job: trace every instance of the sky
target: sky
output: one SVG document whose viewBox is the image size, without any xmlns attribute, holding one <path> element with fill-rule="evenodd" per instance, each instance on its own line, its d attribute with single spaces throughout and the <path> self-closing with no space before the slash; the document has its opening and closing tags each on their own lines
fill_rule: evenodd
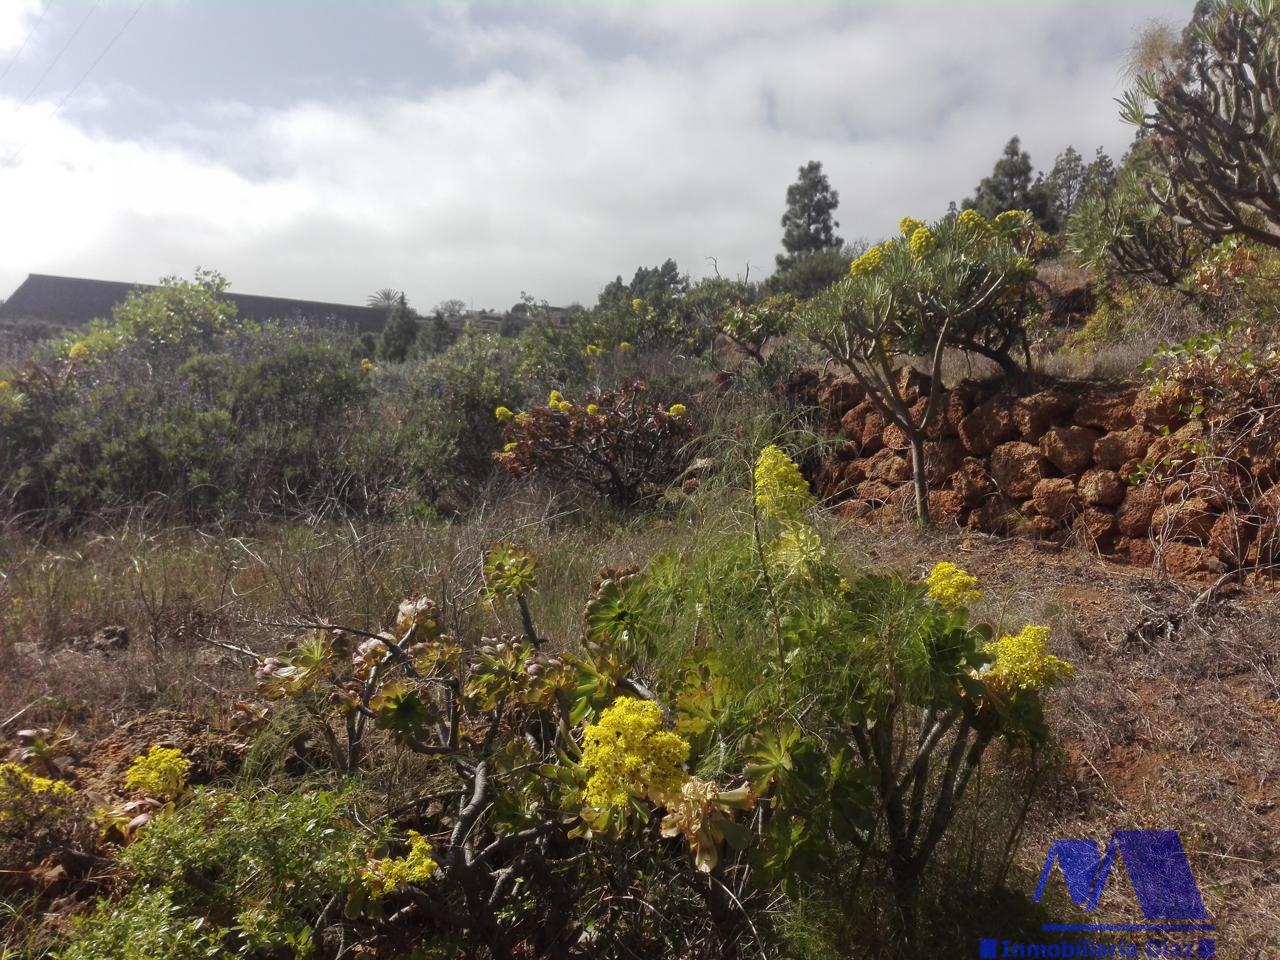
<svg viewBox="0 0 1280 960">
<path fill-rule="evenodd" d="M 240 292 L 359 303 L 380 288 L 401 289 L 420 310 L 449 298 L 501 310 L 526 293 L 554 304 L 592 303 L 607 281 L 672 257 L 690 275 L 766 276 L 779 250 L 785 190 L 805 162 L 820 159 L 839 197 L 840 235 L 873 241 L 892 232 L 903 214 L 932 219 L 969 194 L 1015 133 L 1042 170 L 1070 143 L 1088 158 L 1099 145 L 1119 159 L 1133 134 L 1116 116 L 1125 56 L 1138 30 L 1154 20 L 1181 26 L 1190 16 L 1192 0 L 900 0 L 894 3 L 805 0 L 618 0 L 505 3 L 275 0 L 0 0 L 0 298 L 31 272 L 144 282 L 205 267 L 220 270 Z"/>
</svg>

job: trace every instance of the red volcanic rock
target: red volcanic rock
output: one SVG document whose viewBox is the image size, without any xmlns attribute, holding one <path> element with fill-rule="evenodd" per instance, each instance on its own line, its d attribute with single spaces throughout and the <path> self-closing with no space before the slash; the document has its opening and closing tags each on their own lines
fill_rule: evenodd
<svg viewBox="0 0 1280 960">
<path fill-rule="evenodd" d="M 966 508 L 958 493 L 954 491 L 938 490 L 930 490 L 929 495 L 929 505 L 931 520 L 935 523 L 942 523 L 946 522 L 957 523 L 962 519 Z"/>
<path fill-rule="evenodd" d="M 865 517 L 870 513 L 872 509 L 871 505 L 862 500 L 849 500 L 841 504 L 837 510 L 837 514 L 841 519 L 852 520 L 860 519 Z"/>
<path fill-rule="evenodd" d="M 1120 504 L 1116 509 L 1117 523 L 1122 534 L 1129 537 L 1146 537 L 1150 529 L 1152 516 L 1161 503 L 1161 494 L 1159 488 L 1152 482 L 1128 487 Z"/>
<path fill-rule="evenodd" d="M 975 458 L 966 458 L 959 469 L 951 476 L 951 485 L 965 503 L 972 506 L 980 503 L 995 491 L 995 485 L 982 462 Z"/>
<path fill-rule="evenodd" d="M 938 487 L 944 484 L 949 476 L 961 467 L 965 459 L 964 447 L 957 438 L 945 438 L 937 441 L 927 441 L 925 445 L 926 480 L 931 487 Z"/>
<path fill-rule="evenodd" d="M 908 461 L 893 451 L 885 448 L 877 453 L 868 460 L 866 470 L 868 477 L 875 480 L 891 483 L 901 482 L 910 479 L 912 474 L 911 467 Z"/>
<path fill-rule="evenodd" d="M 1135 387 L 1113 392 L 1098 392 L 1087 397 L 1075 410 L 1073 421 L 1077 426 L 1098 428 L 1103 431 L 1113 431 L 1126 429 L 1137 424 L 1137 409 L 1136 405 L 1139 389 Z"/>
<path fill-rule="evenodd" d="M 892 487 L 881 481 L 873 479 L 868 479 L 858 484 L 856 490 L 858 497 L 863 500 L 873 503 L 882 504 L 888 501 L 893 491 Z"/>
<path fill-rule="evenodd" d="M 1121 467 L 1129 460 L 1140 460 L 1145 457 L 1148 449 L 1155 438 L 1141 427 L 1136 426 L 1123 430 L 1110 432 L 1099 438 L 1094 446 L 1093 459 L 1098 466 L 1114 470 Z"/>
<path fill-rule="evenodd" d="M 871 454 L 881 449 L 884 445 L 883 434 L 885 423 L 880 414 L 873 410 L 869 410 L 865 416 L 860 440 L 864 455 Z"/>
<path fill-rule="evenodd" d="M 1150 540 L 1144 537 L 1133 538 L 1129 537 L 1121 537 L 1116 540 L 1115 551 L 1117 555 L 1127 557 L 1129 562 L 1140 566 L 1150 567 L 1154 563 L 1155 555 L 1154 547 Z"/>
<path fill-rule="evenodd" d="M 1167 538 L 1203 543 L 1207 541 L 1216 518 L 1207 501 L 1200 497 L 1190 497 L 1185 499 L 1163 504 L 1154 511 L 1151 522 L 1152 528 Z"/>
<path fill-rule="evenodd" d="M 1050 391 L 1043 391 L 1032 395 L 1018 399 L 1013 405 L 1013 417 L 1023 440 L 1034 444 L 1053 424 L 1066 416 L 1070 411 L 1069 401 L 1061 395 Z"/>
<path fill-rule="evenodd" d="M 1099 435 L 1096 431 L 1079 426 L 1053 427 L 1040 438 L 1040 453 L 1063 473 L 1070 475 L 1081 473 L 1092 463 L 1093 447 Z"/>
<path fill-rule="evenodd" d="M 1233 567 L 1243 565 L 1259 531 L 1258 518 L 1232 511 L 1217 516 L 1210 530 L 1208 547 L 1217 558 Z"/>
<path fill-rule="evenodd" d="M 906 406 L 909 407 L 922 397 L 928 397 L 931 381 L 927 375 L 913 368 L 903 367 L 895 373 L 894 384 L 898 390 L 898 395 Z"/>
<path fill-rule="evenodd" d="M 1028 505 L 1042 516 L 1057 521 L 1065 521 L 1080 509 L 1080 500 L 1075 485 L 1069 478 L 1044 478 L 1035 484 Z"/>
<path fill-rule="evenodd" d="M 860 404 L 865 398 L 865 391 L 854 379 L 844 378 L 822 382 L 817 391 L 817 405 L 829 421 L 833 422 L 842 418 L 845 413 Z"/>
<path fill-rule="evenodd" d="M 944 435 L 953 436 L 958 436 L 961 423 L 974 407 L 974 391 L 970 385 L 963 383 L 956 388 L 946 393 L 941 401 L 942 405 L 939 411 L 940 428 Z"/>
<path fill-rule="evenodd" d="M 1017 434 L 1017 426 L 1007 400 L 1003 398 L 995 398 L 976 408 L 961 420 L 959 426 L 959 435 L 967 451 L 976 455 L 988 454 L 1001 443 L 1012 439 Z"/>
<path fill-rule="evenodd" d="M 1206 548 L 1199 545 L 1180 542 L 1170 542 L 1164 544 L 1160 552 L 1160 559 L 1166 572 L 1172 576 L 1187 576 L 1198 573 L 1209 572 L 1221 572 L 1225 566 Z"/>
<path fill-rule="evenodd" d="M 910 445 L 906 430 L 894 423 L 888 423 L 882 431 L 882 439 L 885 447 L 895 451 L 904 451 L 909 449 Z"/>
<path fill-rule="evenodd" d="M 1115 471 L 1107 469 L 1090 469 L 1083 474 L 1079 483 L 1080 494 L 1085 503 L 1096 506 L 1115 507 L 1123 503 L 1127 490 L 1126 485 Z"/>
<path fill-rule="evenodd" d="M 1117 532 L 1116 518 L 1113 512 L 1097 506 L 1087 506 L 1073 519 L 1072 529 L 1085 538 L 1088 544 L 1102 548 L 1106 548 Z"/>
<path fill-rule="evenodd" d="M 1154 464 L 1169 468 L 1175 468 L 1196 458 L 1197 441 L 1202 440 L 1204 435 L 1204 424 L 1197 420 L 1188 422 L 1172 433 L 1154 438 L 1148 448 L 1145 459 Z"/>
<path fill-rule="evenodd" d="M 1020 441 L 1012 441 L 997 446 L 992 452 L 990 458 L 991 475 L 1002 492 L 1011 499 L 1023 499 L 1030 496 L 1036 484 L 1042 478 L 1041 458 L 1038 450 L 1030 444 Z"/>
</svg>

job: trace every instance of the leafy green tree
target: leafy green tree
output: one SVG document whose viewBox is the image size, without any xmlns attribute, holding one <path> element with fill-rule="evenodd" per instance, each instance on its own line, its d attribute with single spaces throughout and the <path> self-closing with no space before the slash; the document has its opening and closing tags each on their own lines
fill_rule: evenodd
<svg viewBox="0 0 1280 960">
<path fill-rule="evenodd" d="M 840 225 L 832 216 L 839 203 L 839 194 L 832 188 L 820 161 L 811 161 L 799 169 L 798 178 L 786 191 L 787 207 L 781 219 L 783 232 L 782 244 L 787 253 L 776 256 L 779 270 L 786 268 L 796 259 L 810 254 L 840 249 L 844 241 L 834 232 Z"/>
<path fill-rule="evenodd" d="M 1015 210 L 1029 210 L 1041 226 L 1050 231 L 1056 229 L 1056 221 L 1052 207 L 1052 190 L 1043 177 L 1033 178 L 1033 166 L 1029 153 L 1022 149 L 1020 138 L 1014 135 L 1006 145 L 991 174 L 980 181 L 972 198 L 966 198 L 962 205 L 964 209 L 973 209 L 989 220 L 1006 211 Z"/>
<path fill-rule="evenodd" d="M 784 258 L 785 263 L 779 263 L 778 269 L 764 282 L 769 292 L 779 295 L 789 295 L 802 299 L 811 297 L 846 275 L 850 264 L 865 248 L 865 243 L 809 252 Z"/>
<path fill-rule="evenodd" d="M 738 301 L 720 313 L 717 328 L 760 367 L 765 367 L 768 361 L 763 351 L 771 341 L 788 333 L 793 325 L 797 304 L 796 298 L 788 294 L 766 296 L 753 302 Z"/>
<path fill-rule="evenodd" d="M 582 328 L 594 332 L 587 340 L 602 339 L 607 343 L 622 340 L 639 345 L 647 342 L 668 344 L 680 342 L 688 335 L 689 322 L 683 305 L 691 286 L 689 278 L 680 272 L 676 261 L 669 258 L 659 266 L 638 268 L 629 284 L 619 275 L 601 291 L 592 317 Z"/>
<path fill-rule="evenodd" d="M 1166 184 L 1159 162 L 1153 158 L 1151 144 L 1141 140 L 1126 158 L 1119 173 L 1107 188 L 1090 189 L 1075 206 L 1067 223 L 1067 245 L 1079 261 L 1103 276 L 1133 278 L 1162 286 L 1177 287 L 1205 248 L 1204 238 L 1197 231 L 1170 216 L 1151 195 L 1147 184 Z"/>
<path fill-rule="evenodd" d="M 1095 152 L 1095 156 L 1087 168 L 1085 185 L 1081 195 L 1086 195 L 1092 192 L 1109 189 L 1113 185 L 1116 175 L 1116 165 L 1100 145 Z"/>
<path fill-rule="evenodd" d="M 1043 182 L 1049 194 L 1050 210 L 1054 224 L 1060 229 L 1065 226 L 1077 204 L 1087 196 L 1109 189 L 1115 177 L 1114 165 L 1102 147 L 1098 147 L 1093 161 L 1086 163 L 1081 155 L 1070 145 L 1056 158 L 1054 166 Z"/>
<path fill-rule="evenodd" d="M 433 314 L 438 314 L 450 322 L 460 325 L 462 318 L 467 310 L 466 301 L 454 298 L 441 301 L 433 310 Z"/>
<path fill-rule="evenodd" d="M 1280 247 L 1280 149 L 1277 138 L 1275 105 L 1280 101 L 1280 18 L 1273 0 L 1205 0 L 1199 3 L 1179 49 L 1163 55 L 1122 100 L 1122 117 L 1145 133 L 1164 171 L 1161 180 L 1153 179 L 1147 188 L 1166 215 L 1187 222 L 1216 241 L 1236 232 L 1267 246 Z"/>
<path fill-rule="evenodd" d="M 87 333 L 72 334 L 62 343 L 62 353 L 73 362 L 89 361 L 127 345 L 136 344 L 145 350 L 159 351 L 171 348 L 187 350 L 211 343 L 218 336 L 246 326 L 238 319 L 236 305 L 223 296 L 228 286 L 226 278 L 215 271 L 197 269 L 193 281 L 188 281 L 172 276 L 162 278 L 158 286 L 147 290 L 133 290 L 113 311 L 111 321 L 94 321 Z"/>
<path fill-rule="evenodd" d="M 415 311 L 410 308 L 404 294 L 400 292 L 392 297 L 387 308 L 387 318 L 378 347 L 378 359 L 390 362 L 402 362 L 407 358 L 419 335 L 421 323 Z"/>
<path fill-rule="evenodd" d="M 661 265 L 653 267 L 638 267 L 631 281 L 626 284 L 620 275 L 603 289 L 598 299 L 598 307 L 606 309 L 630 309 L 633 300 L 641 299 L 654 308 L 668 308 L 686 294 L 689 288 L 689 278 L 681 273 L 675 260 L 668 257 Z"/>
<path fill-rule="evenodd" d="M 903 430 L 910 443 L 918 519 L 929 523 L 928 492 L 925 477 L 925 438 L 939 412 L 942 385 L 941 364 L 946 348 L 971 349 L 997 331 L 1004 342 L 1023 325 L 1030 305 L 1025 293 L 1035 272 L 1030 256 L 1038 247 L 1040 235 L 1030 212 L 1005 211 L 990 222 L 972 209 L 929 225 L 907 218 L 902 222 L 902 235 L 871 248 L 851 265 L 851 275 L 808 302 L 800 312 L 799 329 L 853 374 L 880 415 Z M 929 364 L 928 396 L 918 403 L 908 398 L 901 373 L 894 370 L 894 359 L 923 356 Z"/>
<path fill-rule="evenodd" d="M 1088 166 L 1079 152 L 1069 145 L 1055 160 L 1053 168 L 1045 179 L 1045 183 L 1050 195 L 1051 207 L 1056 222 L 1063 224 L 1084 191 L 1088 174 Z"/>
</svg>

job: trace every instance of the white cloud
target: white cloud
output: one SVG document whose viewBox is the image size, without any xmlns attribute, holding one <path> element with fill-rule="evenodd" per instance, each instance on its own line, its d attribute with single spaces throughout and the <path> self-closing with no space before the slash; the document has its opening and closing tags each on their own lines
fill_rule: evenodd
<svg viewBox="0 0 1280 960">
<path fill-rule="evenodd" d="M 9 66 L 9 56 L 20 48 L 27 36 L 33 23 L 41 8 L 41 0 L 0 0 L 0 70 Z"/>
<path fill-rule="evenodd" d="M 610 277 L 674 256 L 685 271 L 704 274 L 713 255 L 723 271 L 767 273 L 779 246 L 783 193 L 801 163 L 820 158 L 841 195 L 842 235 L 875 237 L 890 231 L 901 215 L 937 216 L 987 172 L 1009 135 L 1019 133 L 1041 167 L 1070 142 L 1088 156 L 1099 143 L 1118 156 L 1132 135 L 1116 118 L 1120 57 L 1134 29 L 1154 14 L 1180 18 L 1181 4 L 1155 0 L 1129 4 L 848 7 L 658 3 L 587 11 L 567 8 L 539 24 L 488 20 L 464 7 L 438 8 L 421 20 L 427 35 L 450 42 L 459 79 L 422 95 L 264 107 L 224 100 L 142 139 L 115 135 L 101 117 L 109 83 L 92 93 L 94 128 L 48 117 L 48 102 L 21 111 L 0 97 L 0 168 L 19 143 L 27 144 L 16 164 L 0 171 L 0 288 L 12 288 L 27 270 L 144 280 L 202 265 L 224 270 L 238 290 L 356 301 L 383 285 L 401 286 L 422 307 L 454 295 L 487 306 L 506 307 L 524 290 L 553 301 L 590 300 Z"/>
</svg>

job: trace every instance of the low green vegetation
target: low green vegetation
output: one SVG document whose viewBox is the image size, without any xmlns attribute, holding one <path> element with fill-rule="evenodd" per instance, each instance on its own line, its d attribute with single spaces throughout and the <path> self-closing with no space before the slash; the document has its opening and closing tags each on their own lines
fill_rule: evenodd
<svg viewBox="0 0 1280 960">
<path fill-rule="evenodd" d="M 1248 469 L 1276 481 L 1277 340 L 1275 130 L 1256 108 L 1277 94 L 1275 10 L 1261 0 L 1198 3 L 1189 32 L 1142 70 L 1124 115 L 1146 132 L 1118 165 L 1068 149 L 1039 177 L 1016 137 L 964 204 L 873 244 L 844 242 L 833 217 L 840 198 L 816 161 L 787 190 L 782 252 L 769 279 L 689 278 L 672 259 L 605 284 L 596 304 L 561 315 L 526 295 L 494 333 L 461 326 L 458 300 L 420 315 L 396 289 L 370 298 L 388 317 L 381 337 L 239 318 L 215 272 L 134 294 L 90 328 L 27 343 L 0 377 L 0 656 L 15 666 L 0 682 L 15 743 L 0 765 L 0 959 L 137 960 L 339 958 L 972 957 L 976 936 L 1035 934 L 1060 905 L 1031 903 L 1020 843 L 1046 772 L 1065 769 L 1052 706 L 1075 672 L 1049 621 L 984 601 L 984 572 L 951 555 L 914 568 L 855 555 L 809 481 L 855 440 L 819 434 L 832 392 L 857 393 L 883 421 L 875 443 L 911 452 L 917 520 L 930 522 L 925 444 L 941 442 L 942 393 L 961 361 L 1026 394 L 1081 354 L 1130 358 L 1169 409 L 1199 421 L 1212 403 L 1231 416 L 1168 441 L 1165 461 L 1139 464 L 1144 477 L 1196 455 L 1224 490 Z M 1206 123 L 1205 102 L 1236 104 L 1222 123 Z M 107 745 L 77 754 L 75 726 Z M 26 703 L 37 672 L 49 671 L 48 691 Z"/>
</svg>

